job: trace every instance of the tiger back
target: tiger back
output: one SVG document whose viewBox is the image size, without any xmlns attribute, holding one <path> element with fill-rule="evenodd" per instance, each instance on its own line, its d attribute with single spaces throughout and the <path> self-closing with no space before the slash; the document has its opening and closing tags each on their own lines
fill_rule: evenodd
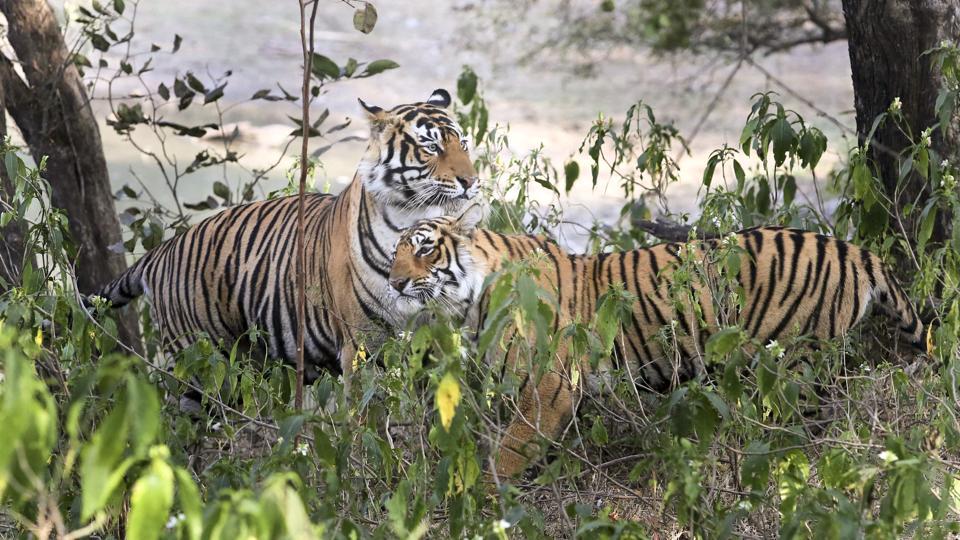
<svg viewBox="0 0 960 540">
<path fill-rule="evenodd" d="M 305 203 L 305 268 L 307 290 L 305 356 L 308 383 L 322 372 L 347 373 L 360 347 L 374 348 L 385 327 L 398 322 L 391 305 L 385 303 L 391 249 L 402 230 L 424 216 L 436 216 L 462 208 L 479 192 L 478 178 L 468 154 L 466 136 L 448 111 L 450 94 L 438 89 L 427 101 L 398 106 L 388 110 L 360 102 L 370 123 L 370 141 L 353 180 L 339 195 L 308 194 Z M 258 345 L 270 356 L 292 363 L 296 357 L 297 326 L 295 280 L 298 197 L 283 197 L 229 208 L 202 221 L 145 254 L 123 274 L 96 293 L 118 308 L 143 293 L 148 297 L 154 324 L 160 329 L 166 351 L 175 352 L 205 336 L 228 347 L 256 326 L 264 337 Z"/>
</svg>

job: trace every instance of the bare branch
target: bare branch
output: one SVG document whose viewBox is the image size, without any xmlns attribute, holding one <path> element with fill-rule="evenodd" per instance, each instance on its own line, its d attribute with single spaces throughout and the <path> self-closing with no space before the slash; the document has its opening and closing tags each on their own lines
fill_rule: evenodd
<svg viewBox="0 0 960 540">
<path fill-rule="evenodd" d="M 694 227 L 662 219 L 658 219 L 654 221 L 642 219 L 634 219 L 631 223 L 633 227 L 641 230 L 659 239 L 674 242 L 685 242 L 691 238 L 691 231 L 696 239 L 704 240 L 718 238 L 721 236 L 719 232 L 705 231 L 698 229 L 694 230 Z"/>
</svg>

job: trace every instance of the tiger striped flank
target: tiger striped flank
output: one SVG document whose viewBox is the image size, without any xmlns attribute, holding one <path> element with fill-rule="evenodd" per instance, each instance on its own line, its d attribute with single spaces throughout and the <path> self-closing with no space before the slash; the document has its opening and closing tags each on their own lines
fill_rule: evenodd
<svg viewBox="0 0 960 540">
<path fill-rule="evenodd" d="M 632 251 L 573 256 L 542 236 L 510 236 L 474 228 L 475 217 L 424 219 L 406 232 L 399 242 L 389 278 L 404 312 L 411 317 L 433 299 L 464 317 L 475 331 L 483 328 L 487 314 L 483 283 L 487 275 L 501 270 L 509 260 L 537 260 L 539 285 L 555 293 L 559 308 L 554 326 L 590 321 L 605 291 L 617 284 L 635 298 L 629 319 L 624 320 L 611 363 L 624 368 L 642 390 L 661 392 L 698 374 L 707 339 L 720 328 L 725 317 L 712 293 L 721 268 L 709 257 L 725 245 L 739 255 L 739 269 L 734 280 L 742 300 L 725 324 L 737 323 L 747 335 L 762 342 L 803 335 L 826 340 L 844 335 L 867 315 L 870 305 L 876 305 L 897 324 L 904 340 L 922 349 L 923 326 L 907 296 L 877 256 L 846 241 L 805 231 L 775 227 L 747 229 L 723 239 L 682 244 L 667 243 Z M 508 427 L 497 460 L 496 473 L 509 477 L 526 468 L 537 431 L 555 438 L 572 417 L 577 390 L 568 374 L 574 361 L 580 373 L 591 374 L 589 361 L 566 358 L 562 345 L 556 369 L 536 382 L 525 376 L 517 398 L 520 415 Z M 686 295 L 671 294 L 671 283 L 685 258 L 700 263 Z M 657 337 L 665 327 L 673 328 L 673 343 L 668 347 Z M 509 349 L 506 363 L 516 363 Z"/>
</svg>

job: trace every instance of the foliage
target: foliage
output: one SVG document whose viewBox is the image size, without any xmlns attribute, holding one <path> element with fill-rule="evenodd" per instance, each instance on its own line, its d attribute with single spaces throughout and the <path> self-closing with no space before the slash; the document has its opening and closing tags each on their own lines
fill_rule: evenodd
<svg viewBox="0 0 960 540">
<path fill-rule="evenodd" d="M 325 375 L 310 388 L 310 407 L 292 410 L 292 369 L 246 356 L 236 346 L 201 341 L 166 364 L 154 345 L 144 358 L 117 345 L 109 311 L 87 312 L 77 301 L 70 262 L 75 251 L 62 213 L 51 206 L 42 168 L 28 169 L 14 148 L 4 147 L 4 164 L 17 189 L 0 221 L 20 220 L 27 229 L 28 255 L 22 283 L 0 295 L 0 418 L 8 443 L 0 446 L 1 528 L 40 537 L 240 538 L 530 537 L 589 535 L 605 538 L 652 537 L 666 530 L 698 536 L 944 537 L 960 532 L 960 426 L 957 421 L 960 350 L 960 252 L 955 225 L 950 243 L 909 242 L 880 193 L 874 167 L 863 148 L 853 148 L 822 189 L 813 170 L 829 146 L 824 134 L 768 93 L 756 95 L 737 147 L 722 147 L 708 157 L 698 216 L 675 216 L 700 230 L 726 232 L 757 224 L 783 224 L 830 232 L 888 255 L 896 243 L 913 257 L 905 282 L 912 297 L 931 311 L 930 356 L 914 359 L 896 347 L 881 323 L 811 350 L 803 339 L 766 343 L 752 342 L 731 320 L 707 342 L 704 358 L 710 375 L 678 385 L 662 396 L 640 394 L 625 373 L 613 372 L 609 384 L 580 403 L 580 412 L 561 441 L 539 440 L 547 455 L 531 473 L 509 485 L 488 483 L 488 459 L 513 411 L 521 380 L 502 368 L 502 347 L 520 331 L 520 360 L 535 375 L 547 370 L 562 345 L 598 365 L 608 359 L 631 296 L 618 288 L 605 293 L 595 318 L 554 330 L 555 297 L 535 285 L 536 263 L 517 263 L 490 278 L 489 322 L 475 341 L 458 322 L 433 313 L 432 323 L 408 327 L 356 370 L 348 396 L 340 380 Z M 587 133 L 580 153 L 558 169 L 537 150 L 525 156 L 508 155 L 508 129 L 490 123 L 480 80 L 467 68 L 458 80 L 458 115 L 477 147 L 477 165 L 490 179 L 491 227 L 504 232 L 551 231 L 563 221 L 562 207 L 535 202 L 533 189 L 545 190 L 556 202 L 578 182 L 616 181 L 627 199 L 619 225 L 591 228 L 591 251 L 647 246 L 655 240 L 633 224 L 661 202 L 658 194 L 677 178 L 673 156 L 684 140 L 642 103 L 628 109 L 621 122 L 602 115 Z M 935 158 L 922 132 L 901 158 L 903 170 L 927 178 L 935 194 L 930 204 L 956 218 L 960 213 L 955 184 L 958 165 Z M 317 60 L 314 76 L 318 95 L 332 80 L 370 74 L 389 64 Z M 713 295 L 736 307 L 735 246 L 726 243 L 713 255 L 720 271 Z M 127 132 L 167 129 L 148 108 L 129 106 L 114 124 Z M 705 271 L 688 249 L 670 292 L 679 303 L 693 293 L 688 285 Z M 217 205 L 249 199 L 213 185 Z M 201 410 L 183 411 L 180 396 L 198 393 Z M 141 231 L 160 216 L 180 220 L 178 210 L 165 209 L 141 222 Z M 210 94 L 209 83 L 180 82 L 197 96 Z M 674 329 L 667 325 L 659 338 L 669 345 Z M 898 122 L 894 106 L 883 121 Z"/>
<path fill-rule="evenodd" d="M 841 3 L 837 0 L 802 2 L 779 0 L 745 0 L 719 3 L 700 0 L 603 0 L 599 2 L 553 2 L 488 0 L 476 32 L 470 35 L 471 41 L 481 40 L 479 47 L 492 47 L 509 61 L 544 61 L 545 57 L 557 58 L 559 69 L 571 69 L 579 75 L 592 75 L 600 63 L 594 51 L 630 47 L 649 50 L 654 54 L 772 54 L 807 44 L 826 43 L 847 38 Z"/>
</svg>

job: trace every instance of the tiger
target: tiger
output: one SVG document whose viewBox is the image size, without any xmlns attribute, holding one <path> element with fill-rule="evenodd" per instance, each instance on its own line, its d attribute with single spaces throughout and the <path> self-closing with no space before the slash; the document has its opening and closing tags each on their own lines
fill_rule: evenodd
<svg viewBox="0 0 960 540">
<path fill-rule="evenodd" d="M 370 125 L 370 140 L 352 181 L 337 195 L 310 193 L 305 196 L 306 309 L 304 348 L 305 379 L 308 384 L 325 372 L 347 376 L 358 355 L 384 336 L 389 325 L 399 323 L 391 303 L 386 302 L 392 248 L 403 230 L 420 219 L 459 211 L 475 198 L 480 189 L 479 177 L 468 152 L 468 137 L 449 111 L 451 96 L 446 90 L 437 89 L 426 101 L 400 105 L 388 110 L 358 100 Z M 296 241 L 298 196 L 289 196 L 231 207 L 203 220 L 146 253 L 125 272 L 93 294 L 120 308 L 143 294 L 148 298 L 153 323 L 159 328 L 165 352 L 172 354 L 193 344 L 203 335 L 215 343 L 235 343 L 256 326 L 266 335 L 252 349 L 288 363 L 296 362 L 297 349 Z"/>
<path fill-rule="evenodd" d="M 589 359 L 565 359 L 565 346 L 561 345 L 553 368 L 538 379 L 518 366 L 511 347 L 504 362 L 522 378 L 516 400 L 518 412 L 506 428 L 493 461 L 496 478 L 512 478 L 526 469 L 537 447 L 533 443 L 538 432 L 554 441 L 572 418 L 580 389 L 575 380 L 588 383 L 614 367 L 624 369 L 641 390 L 658 393 L 696 376 L 703 366 L 702 358 L 708 338 L 720 329 L 720 319 L 737 324 L 746 334 L 764 344 L 791 335 L 827 339 L 843 335 L 865 317 L 871 304 L 875 304 L 898 324 L 901 334 L 910 345 L 922 349 L 923 326 L 910 300 L 878 256 L 843 240 L 797 229 L 769 227 L 741 230 L 722 239 L 662 244 L 629 251 L 574 256 L 542 235 L 506 235 L 475 227 L 477 210 L 457 217 L 447 216 L 422 220 L 403 233 L 396 247 L 389 279 L 399 311 L 411 318 L 420 315 L 430 301 L 465 321 L 476 337 L 485 326 L 491 287 L 483 288 L 487 277 L 502 270 L 508 261 L 528 260 L 534 267 L 537 284 L 556 295 L 555 331 L 575 322 L 589 322 L 610 286 L 618 285 L 632 296 L 632 312 L 623 321 L 610 358 L 602 362 L 593 374 Z M 740 261 L 732 289 L 740 289 L 741 302 L 728 313 L 716 303 L 709 282 L 723 270 L 708 255 L 725 246 Z M 700 263 L 704 271 L 685 285 L 693 293 L 679 299 L 669 291 L 677 269 L 687 257 Z M 665 328 L 673 328 L 672 349 L 658 334 Z M 575 368 L 582 377 L 572 377 Z"/>
</svg>

